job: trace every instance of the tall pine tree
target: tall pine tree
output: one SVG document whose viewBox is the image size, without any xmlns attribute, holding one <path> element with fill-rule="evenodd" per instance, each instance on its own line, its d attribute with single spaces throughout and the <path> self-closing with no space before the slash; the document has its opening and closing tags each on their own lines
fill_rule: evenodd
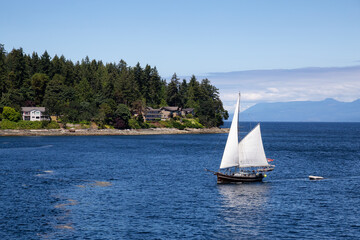
<svg viewBox="0 0 360 240">
<path fill-rule="evenodd" d="M 181 103 L 181 101 L 179 93 L 179 79 L 176 74 L 177 73 L 174 73 L 167 87 L 167 102 L 169 105 L 170 106 L 179 106 Z"/>
</svg>

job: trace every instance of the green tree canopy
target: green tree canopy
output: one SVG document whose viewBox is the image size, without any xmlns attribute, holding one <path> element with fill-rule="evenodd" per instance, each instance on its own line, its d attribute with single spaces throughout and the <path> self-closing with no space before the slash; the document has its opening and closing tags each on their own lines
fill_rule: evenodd
<svg viewBox="0 0 360 240">
<path fill-rule="evenodd" d="M 46 74 L 42 73 L 37 73 L 33 75 L 31 79 L 31 85 L 35 95 L 35 103 L 38 105 L 42 103 L 45 93 L 46 88 L 49 81 L 49 77 Z"/>
<path fill-rule="evenodd" d="M 7 68 L 6 61 L 6 52 L 3 44 L 0 44 L 0 89 L 1 93 L 6 92 L 6 88 L 7 89 L 5 82 L 6 83 Z M 1 98 L 1 94 L 0 96 Z"/>
<path fill-rule="evenodd" d="M 128 66 L 125 61 L 121 60 L 117 63 L 104 63 L 100 60 L 96 60 L 85 57 L 82 61 L 72 62 L 63 56 L 55 55 L 52 59 L 46 50 L 39 58 L 38 53 L 26 54 L 22 48 L 12 50 L 8 54 L 5 50 L 4 45 L 0 44 L 0 86 L 1 94 L 0 107 L 7 106 L 20 110 L 22 106 L 45 106 L 50 114 L 60 115 L 63 120 L 73 121 L 94 120 L 108 124 L 116 124 L 120 128 L 127 127 L 127 121 L 128 117 L 116 115 L 119 105 L 124 106 L 133 113 L 144 112 L 145 107 L 149 106 L 155 108 L 166 106 L 175 106 L 195 109 L 195 114 L 205 126 L 218 126 L 228 114 L 224 109 L 216 87 L 212 86 L 209 80 L 205 79 L 200 82 L 193 75 L 188 83 L 185 79 L 180 82 L 178 77 L 175 73 L 168 82 L 159 75 L 157 68 L 149 65 L 142 67 L 138 62 L 135 67 Z"/>
<path fill-rule="evenodd" d="M 39 71 L 42 73 L 46 74 L 48 77 L 52 71 L 51 68 L 51 60 L 50 56 L 46 50 L 41 57 L 39 61 Z"/>
<path fill-rule="evenodd" d="M 119 104 L 116 110 L 114 115 L 115 121 L 115 128 L 122 129 L 128 128 L 129 118 L 130 120 L 131 114 L 128 107 L 124 104 Z"/>
<path fill-rule="evenodd" d="M 7 107 L 6 106 L 3 108 L 2 117 L 4 119 L 6 119 L 10 121 L 16 122 L 20 120 L 21 120 L 21 114 L 14 109 L 15 108 Z"/>
<path fill-rule="evenodd" d="M 167 88 L 167 103 L 171 106 L 180 106 L 181 104 L 181 100 L 179 92 L 179 88 L 180 84 L 179 83 L 179 79 L 176 74 L 177 73 L 174 73 Z"/>
<path fill-rule="evenodd" d="M 59 116 L 62 114 L 66 103 L 66 99 L 64 83 L 65 78 L 62 76 L 58 74 L 56 74 L 46 87 L 46 90 L 43 103 L 44 105 L 47 109 L 48 113 L 52 115 Z"/>
</svg>

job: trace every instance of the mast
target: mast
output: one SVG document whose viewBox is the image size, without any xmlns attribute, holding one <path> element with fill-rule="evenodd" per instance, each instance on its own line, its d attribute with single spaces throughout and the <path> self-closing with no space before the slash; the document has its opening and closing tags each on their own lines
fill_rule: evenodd
<svg viewBox="0 0 360 240">
<path fill-rule="evenodd" d="M 241 94 L 239 90 L 238 96 L 239 100 L 238 113 L 238 143 L 240 138 L 241 137 L 240 134 L 240 110 Z M 241 167 L 239 155 L 238 156 L 238 166 L 236 167 L 239 171 Z M 240 150 L 238 153 L 240 154 Z"/>
<path fill-rule="evenodd" d="M 240 134 L 240 105 L 241 99 L 241 95 L 240 91 L 238 96 L 239 100 L 238 113 L 238 139 L 241 137 L 239 136 Z"/>
</svg>

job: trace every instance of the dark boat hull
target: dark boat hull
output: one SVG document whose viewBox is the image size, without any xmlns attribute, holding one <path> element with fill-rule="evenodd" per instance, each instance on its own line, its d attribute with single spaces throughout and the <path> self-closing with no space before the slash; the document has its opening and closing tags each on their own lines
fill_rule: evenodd
<svg viewBox="0 0 360 240">
<path fill-rule="evenodd" d="M 217 183 L 228 183 L 251 182 L 261 182 L 264 177 L 263 174 L 254 174 L 246 176 L 237 176 L 229 175 L 218 172 L 217 172 L 213 174 L 216 175 L 217 175 Z"/>
</svg>

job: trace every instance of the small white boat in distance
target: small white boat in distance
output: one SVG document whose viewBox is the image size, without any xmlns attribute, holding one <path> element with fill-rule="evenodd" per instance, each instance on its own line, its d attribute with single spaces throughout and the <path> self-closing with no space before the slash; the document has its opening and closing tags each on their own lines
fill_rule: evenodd
<svg viewBox="0 0 360 240">
<path fill-rule="evenodd" d="M 309 179 L 312 180 L 320 180 L 324 179 L 324 177 L 318 176 L 309 176 Z"/>
</svg>

